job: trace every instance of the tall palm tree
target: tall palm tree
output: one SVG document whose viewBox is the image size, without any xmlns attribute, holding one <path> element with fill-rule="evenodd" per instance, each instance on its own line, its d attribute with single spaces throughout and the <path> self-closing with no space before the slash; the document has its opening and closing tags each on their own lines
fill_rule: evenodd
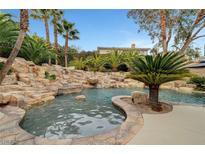
<svg viewBox="0 0 205 154">
<path fill-rule="evenodd" d="M 52 11 L 51 9 L 51 14 L 53 17 L 52 21 L 54 28 L 54 48 L 56 52 L 56 55 L 58 54 L 58 24 L 59 20 L 61 20 L 63 16 L 63 11 L 62 10 L 54 9 Z M 56 56 L 56 64 L 57 66 L 58 62 L 57 57 Z"/>
<path fill-rule="evenodd" d="M 164 83 L 172 81 L 181 79 L 190 75 L 189 71 L 184 67 L 187 65 L 187 61 L 184 56 L 178 53 L 170 52 L 170 53 L 163 54 L 165 53 L 158 54 L 155 56 L 147 55 L 144 57 L 139 57 L 133 61 L 133 66 L 132 71 L 130 77 L 131 77 L 144 83 L 148 86 L 149 86 L 149 101 L 152 106 L 153 110 L 160 111 L 161 109 L 161 105 L 158 98 L 159 94 L 159 86 Z"/>
<path fill-rule="evenodd" d="M 27 9 L 21 9 L 20 12 L 20 30 L 19 35 L 16 42 L 14 47 L 10 54 L 10 55 L 7 60 L 2 69 L 0 72 L 0 84 L 1 84 L 6 75 L 10 69 L 15 59 L 18 54 L 22 44 L 25 36 L 26 36 L 26 33 L 28 29 L 28 24 L 29 14 Z"/>
<path fill-rule="evenodd" d="M 32 9 L 31 17 L 36 20 L 43 20 L 44 22 L 45 29 L 46 35 L 46 41 L 48 45 L 49 49 L 50 47 L 50 40 L 49 27 L 48 22 L 51 16 L 51 10 L 47 9 L 34 9 L 33 11 Z M 51 65 L 51 60 L 49 57 L 49 65 Z"/>
<path fill-rule="evenodd" d="M 75 30 L 75 24 L 73 23 L 71 23 L 66 20 L 62 20 L 62 25 L 60 24 L 58 24 L 58 30 L 61 35 L 65 38 L 64 54 L 65 63 L 65 67 L 69 66 L 68 65 L 68 47 L 69 49 L 68 42 L 70 40 L 74 40 L 79 39 L 79 32 L 76 28 Z"/>
</svg>

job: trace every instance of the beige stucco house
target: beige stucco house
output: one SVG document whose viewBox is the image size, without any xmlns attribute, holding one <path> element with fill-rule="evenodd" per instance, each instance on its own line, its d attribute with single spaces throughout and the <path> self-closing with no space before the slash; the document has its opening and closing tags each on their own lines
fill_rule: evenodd
<svg viewBox="0 0 205 154">
<path fill-rule="evenodd" d="M 147 55 L 149 50 L 151 49 L 149 48 L 136 48 L 135 44 L 131 44 L 131 45 L 130 49 L 128 46 L 127 48 L 125 47 L 126 48 L 120 47 L 98 47 L 97 50 L 99 54 L 108 54 L 116 50 L 121 51 L 127 52 L 131 51 L 135 51 L 140 53 L 139 54 Z"/>
</svg>

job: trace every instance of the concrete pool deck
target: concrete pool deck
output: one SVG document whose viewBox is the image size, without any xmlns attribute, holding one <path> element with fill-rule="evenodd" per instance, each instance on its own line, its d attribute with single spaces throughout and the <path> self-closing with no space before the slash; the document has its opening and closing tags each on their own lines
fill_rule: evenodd
<svg viewBox="0 0 205 154">
<path fill-rule="evenodd" d="M 173 111 L 168 113 L 162 114 L 143 114 L 144 121 L 144 125 L 142 129 L 140 131 L 128 144 L 136 145 L 137 144 L 165 144 L 205 144 L 205 107 L 199 106 L 178 105 L 174 105 L 173 107 Z"/>
</svg>

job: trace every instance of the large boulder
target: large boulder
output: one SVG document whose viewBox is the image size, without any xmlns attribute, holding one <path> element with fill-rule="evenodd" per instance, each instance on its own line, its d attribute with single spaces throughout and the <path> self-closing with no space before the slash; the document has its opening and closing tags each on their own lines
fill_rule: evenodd
<svg viewBox="0 0 205 154">
<path fill-rule="evenodd" d="M 98 79 L 96 78 L 87 78 L 87 80 L 88 84 L 93 85 L 97 85 L 98 83 Z"/>
<path fill-rule="evenodd" d="M 22 73 L 28 73 L 29 71 L 29 64 L 30 66 L 31 62 L 29 62 L 22 58 L 17 57 L 15 60 L 14 64 L 12 65 L 12 69 L 13 68 L 15 72 Z"/>
<path fill-rule="evenodd" d="M 1 93 L 0 96 L 0 105 L 4 105 L 9 103 L 10 102 L 11 94 L 9 93 Z"/>
<path fill-rule="evenodd" d="M 135 91 L 131 93 L 132 101 L 134 104 L 148 104 L 148 94 L 145 93 L 140 91 Z"/>
<path fill-rule="evenodd" d="M 19 94 L 12 94 L 10 98 L 9 105 L 18 106 L 20 107 L 24 105 L 24 96 Z"/>
<path fill-rule="evenodd" d="M 184 93 L 192 93 L 194 90 L 194 88 L 186 87 L 179 87 L 178 90 L 179 92 Z"/>
<path fill-rule="evenodd" d="M 6 75 L 2 83 L 2 85 L 8 85 L 17 84 L 17 81 L 16 74 L 13 73 L 9 75 Z"/>
<path fill-rule="evenodd" d="M 116 81 L 123 82 L 124 81 L 124 77 L 120 76 L 111 76 L 111 79 Z"/>
<path fill-rule="evenodd" d="M 75 97 L 76 100 L 81 101 L 85 101 L 86 100 L 86 96 L 84 95 L 79 95 Z"/>
</svg>

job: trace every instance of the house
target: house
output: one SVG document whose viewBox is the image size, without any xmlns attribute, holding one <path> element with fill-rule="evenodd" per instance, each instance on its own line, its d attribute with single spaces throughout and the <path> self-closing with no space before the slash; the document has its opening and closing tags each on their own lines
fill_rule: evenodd
<svg viewBox="0 0 205 154">
<path fill-rule="evenodd" d="M 205 76 L 205 56 L 203 60 L 201 57 L 201 60 L 197 63 L 193 63 L 187 66 L 190 70 L 191 72 L 200 76 Z"/>
<path fill-rule="evenodd" d="M 117 50 L 118 51 L 122 51 L 126 52 L 133 51 L 139 52 L 139 54 L 147 55 L 149 50 L 151 49 L 149 48 L 136 48 L 135 44 L 131 44 L 131 45 L 130 49 L 129 47 L 125 48 L 127 47 L 98 47 L 97 50 L 99 54 L 108 54 L 112 52 Z"/>
</svg>

